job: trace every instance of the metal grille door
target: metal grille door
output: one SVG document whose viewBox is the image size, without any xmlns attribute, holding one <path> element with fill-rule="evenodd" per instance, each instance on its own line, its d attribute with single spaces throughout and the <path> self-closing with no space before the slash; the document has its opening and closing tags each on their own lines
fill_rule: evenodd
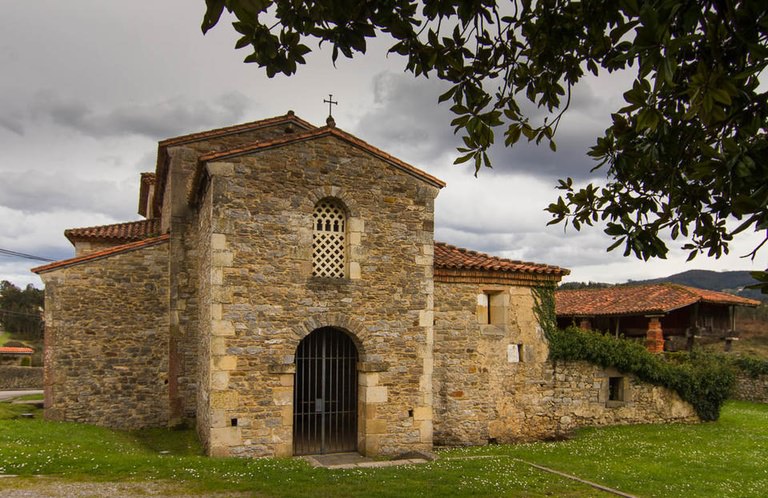
<svg viewBox="0 0 768 498">
<path fill-rule="evenodd" d="M 351 339 L 341 331 L 331 328 L 322 328 L 314 331 L 302 340 L 297 349 L 296 358 L 296 372 L 294 396 L 294 455 L 316 454 L 355 451 L 357 444 L 357 377 L 356 373 L 357 351 Z"/>
</svg>

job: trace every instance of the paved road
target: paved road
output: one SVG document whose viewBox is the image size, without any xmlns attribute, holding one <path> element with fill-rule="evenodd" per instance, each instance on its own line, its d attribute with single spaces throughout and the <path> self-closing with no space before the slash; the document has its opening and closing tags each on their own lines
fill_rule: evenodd
<svg viewBox="0 0 768 498">
<path fill-rule="evenodd" d="M 34 394 L 41 394 L 44 392 L 41 390 L 26 390 L 4 391 L 0 390 L 0 401 L 3 401 L 12 398 L 25 395 Z"/>
</svg>

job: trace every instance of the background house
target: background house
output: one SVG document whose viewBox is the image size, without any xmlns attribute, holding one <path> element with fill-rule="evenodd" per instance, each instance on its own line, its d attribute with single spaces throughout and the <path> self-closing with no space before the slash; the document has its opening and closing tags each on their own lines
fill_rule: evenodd
<svg viewBox="0 0 768 498">
<path fill-rule="evenodd" d="M 34 352 L 33 348 L 23 347 L 0 346 L 0 365 L 11 365 L 22 366 L 24 363 L 31 364 L 31 358 Z M 27 362 L 24 361 L 24 358 L 28 358 Z"/>
<path fill-rule="evenodd" d="M 746 306 L 753 307 L 760 305 L 758 301 L 725 293 L 674 284 L 652 284 L 648 285 L 631 285 L 571 290 L 560 290 L 556 292 L 556 310 L 558 326 L 562 328 L 572 325 L 644 340 L 650 351 L 690 349 L 696 341 L 710 342 L 723 340 L 727 349 L 733 339 L 738 337 L 737 308 Z"/>
</svg>

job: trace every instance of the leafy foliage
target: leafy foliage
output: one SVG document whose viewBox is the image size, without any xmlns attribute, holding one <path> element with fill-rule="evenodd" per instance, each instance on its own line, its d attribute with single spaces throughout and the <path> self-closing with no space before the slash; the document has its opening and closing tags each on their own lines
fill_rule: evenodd
<svg viewBox="0 0 768 498">
<path fill-rule="evenodd" d="M 577 187 L 570 178 L 559 181 L 563 195 L 547 208 L 556 223 L 569 223 L 576 229 L 600 223 L 614 240 L 609 251 L 623 245 L 626 255 L 664 258 L 669 251 L 662 237 L 683 238 L 691 259 L 701 252 L 717 257 L 728 252 L 728 244 L 740 231 L 768 231 L 768 95 L 758 79 L 768 65 L 768 4 L 763 0 L 704 1 L 670 0 L 517 0 L 510 2 L 453 0 L 387 1 L 321 0 L 307 3 L 288 0 L 206 0 L 207 9 L 202 26 L 204 33 L 217 24 L 225 8 L 237 17 L 233 27 L 241 36 L 235 47 L 252 51 L 244 60 L 264 67 L 268 75 L 293 74 L 311 50 L 304 42 L 309 39 L 332 45 L 332 61 L 367 51 L 367 37 L 388 36 L 394 40 L 389 52 L 405 57 L 405 69 L 417 77 L 434 75 L 452 85 L 438 100 L 451 102 L 455 131 L 464 134 L 456 163 L 472 162 L 476 171 L 491 166 L 487 151 L 494 143 L 496 129 L 504 129 L 504 145 L 511 146 L 522 138 L 557 149 L 554 139 L 560 120 L 571 102 L 572 89 L 587 73 L 595 75 L 629 69 L 637 73 L 631 88 L 624 93 L 626 104 L 612 115 L 612 123 L 589 153 L 608 176 L 606 185 Z M 768 294 L 768 272 L 755 272 L 763 290 Z M 531 113 L 522 109 L 527 101 L 539 108 Z M 741 222 L 734 229 L 725 222 L 732 216 Z"/>
<path fill-rule="evenodd" d="M 737 368 L 751 376 L 753 378 L 757 378 L 761 376 L 768 375 L 768 360 L 764 359 L 746 356 L 748 357 L 739 357 L 734 360 L 733 361 Z"/>
<path fill-rule="evenodd" d="M 727 399 L 735 382 L 735 378 L 732 370 L 723 358 L 698 352 L 689 355 L 685 354 L 676 355 L 674 361 L 649 353 L 640 343 L 624 339 L 620 339 L 594 332 L 572 327 L 565 330 L 555 330 L 548 335 L 551 361 L 585 361 L 605 367 L 614 367 L 624 373 L 633 374 L 643 381 L 669 388 L 677 392 L 683 400 L 692 404 L 701 420 L 717 420 L 722 406 Z"/>
<path fill-rule="evenodd" d="M 0 285 L 0 322 L 6 330 L 20 336 L 32 339 L 42 338 L 42 320 L 40 311 L 44 301 L 44 291 L 29 285 L 23 290 L 8 281 L 2 281 Z"/>
</svg>

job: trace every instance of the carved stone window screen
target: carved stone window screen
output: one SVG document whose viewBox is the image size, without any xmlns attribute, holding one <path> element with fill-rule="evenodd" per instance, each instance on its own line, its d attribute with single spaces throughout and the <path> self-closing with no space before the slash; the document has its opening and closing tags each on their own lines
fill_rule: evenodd
<svg viewBox="0 0 768 498">
<path fill-rule="evenodd" d="M 338 203 L 331 200 L 322 200 L 316 205 L 313 215 L 313 275 L 320 277 L 345 278 L 345 234 L 346 216 L 344 208 Z"/>
</svg>

